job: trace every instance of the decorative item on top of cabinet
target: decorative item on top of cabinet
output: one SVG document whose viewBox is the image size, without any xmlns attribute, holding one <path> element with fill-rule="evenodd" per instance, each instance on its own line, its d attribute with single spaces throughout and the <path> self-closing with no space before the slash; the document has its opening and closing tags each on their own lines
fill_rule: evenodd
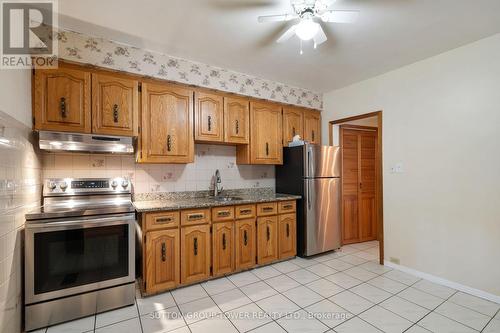
<svg viewBox="0 0 500 333">
<path fill-rule="evenodd" d="M 296 213 L 291 213 L 289 214 L 285 214 L 279 215 L 278 219 L 278 230 L 279 238 L 278 242 L 279 246 L 279 259 L 282 259 L 292 257 L 296 255 Z"/>
<path fill-rule="evenodd" d="M 201 91 L 195 91 L 195 114 L 194 118 L 195 124 L 195 141 L 214 142 L 214 143 L 223 142 L 224 138 L 223 131 L 223 98 L 221 95 L 213 93 L 208 93 Z"/>
<path fill-rule="evenodd" d="M 39 130 L 46 130 L 85 133 L 91 133 L 91 76 L 90 72 L 68 68 L 61 64 L 58 69 L 36 69 L 34 76 L 34 129 Z"/>
<path fill-rule="evenodd" d="M 304 110 L 304 139 L 310 143 L 315 144 L 321 144 L 321 115 L 319 111 L 309 110 Z"/>
<path fill-rule="evenodd" d="M 100 134 L 131 136 L 137 136 L 138 132 L 139 112 L 138 99 L 138 81 L 117 75 L 111 75 L 96 73 L 92 73 L 92 132 Z"/>
<path fill-rule="evenodd" d="M 241 144 L 249 144 L 249 125 L 250 121 L 249 116 L 249 101 L 248 99 L 233 97 L 224 97 L 224 141 L 228 143 Z"/>
<path fill-rule="evenodd" d="M 303 131 L 304 115 L 303 109 L 297 107 L 287 106 L 283 106 L 283 146 L 288 146 L 288 143 L 292 141 L 292 138 L 296 135 L 300 135 L 303 140 Z"/>
<path fill-rule="evenodd" d="M 193 113 L 193 90 L 171 84 L 142 83 L 142 120 L 141 151 L 137 162 L 145 163 L 190 163 L 194 161 Z"/>
<path fill-rule="evenodd" d="M 230 273 L 234 270 L 235 261 L 234 254 L 235 251 L 234 246 L 234 229 L 235 221 L 231 221 L 229 222 L 217 222 L 212 224 L 212 246 L 213 268 L 213 276 L 218 276 Z"/>
<path fill-rule="evenodd" d="M 276 215 L 272 216 L 258 217 L 257 220 L 257 262 L 259 265 L 269 263 L 278 259 L 278 219 Z"/>
<path fill-rule="evenodd" d="M 204 224 L 205 225 L 200 225 L 181 227 L 181 284 L 188 284 L 204 280 L 210 277 L 210 272 L 211 252 L 210 246 L 211 242 L 210 231 L 210 225 Z"/>
<path fill-rule="evenodd" d="M 177 287 L 180 282 L 180 264 L 179 241 L 179 229 L 175 228 L 167 230 L 151 231 L 146 234 L 145 258 L 144 269 L 143 271 L 145 275 L 144 280 L 146 293 L 150 294 Z"/>
</svg>

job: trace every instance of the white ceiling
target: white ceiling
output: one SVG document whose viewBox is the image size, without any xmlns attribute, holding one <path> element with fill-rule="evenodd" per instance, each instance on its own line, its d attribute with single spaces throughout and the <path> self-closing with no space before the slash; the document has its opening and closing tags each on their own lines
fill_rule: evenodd
<svg viewBox="0 0 500 333">
<path fill-rule="evenodd" d="M 292 10 L 287 0 L 59 0 L 61 15 L 59 23 L 62 27 L 91 35 L 127 43 L 132 45 L 261 77 L 320 92 L 325 92 L 357 82 L 500 32 L 500 0 L 337 0 L 332 9 L 352 9 L 361 10 L 358 22 L 354 24 L 324 24 L 329 40 L 314 51 L 311 45 L 305 46 L 304 54 L 299 56 L 299 43 L 296 37 L 284 44 L 278 44 L 274 42 L 290 23 L 257 23 L 257 16 L 286 13 Z"/>
</svg>

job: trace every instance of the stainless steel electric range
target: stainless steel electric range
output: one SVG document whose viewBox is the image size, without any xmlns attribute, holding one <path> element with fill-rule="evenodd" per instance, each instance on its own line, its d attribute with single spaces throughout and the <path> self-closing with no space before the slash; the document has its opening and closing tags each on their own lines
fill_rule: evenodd
<svg viewBox="0 0 500 333">
<path fill-rule="evenodd" d="M 135 212 L 132 203 L 130 182 L 125 178 L 67 179 L 45 179 L 43 190 L 43 207 L 26 215 L 25 236 L 25 330 L 31 330 L 113 309 L 134 303 L 135 287 Z"/>
</svg>

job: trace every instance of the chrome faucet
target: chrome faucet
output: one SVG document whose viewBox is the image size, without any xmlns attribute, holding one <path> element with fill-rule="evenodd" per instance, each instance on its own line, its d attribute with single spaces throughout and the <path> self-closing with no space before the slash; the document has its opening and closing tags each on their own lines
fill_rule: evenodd
<svg viewBox="0 0 500 333">
<path fill-rule="evenodd" d="M 221 182 L 221 179 L 219 170 L 217 169 L 215 173 L 214 182 L 214 197 L 218 197 L 222 192 L 223 191 L 223 187 L 220 186 Z"/>
</svg>

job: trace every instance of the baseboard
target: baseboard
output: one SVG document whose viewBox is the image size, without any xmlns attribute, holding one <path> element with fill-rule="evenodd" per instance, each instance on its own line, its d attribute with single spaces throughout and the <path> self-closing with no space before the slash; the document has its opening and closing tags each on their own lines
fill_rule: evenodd
<svg viewBox="0 0 500 333">
<path fill-rule="evenodd" d="M 407 267 L 392 263 L 392 262 L 385 260 L 384 265 L 407 273 L 424 279 L 432 282 L 438 284 L 448 287 L 470 294 L 490 301 L 495 302 L 500 304 L 500 296 L 495 295 L 484 291 L 467 286 L 439 277 L 423 272 Z"/>
</svg>

